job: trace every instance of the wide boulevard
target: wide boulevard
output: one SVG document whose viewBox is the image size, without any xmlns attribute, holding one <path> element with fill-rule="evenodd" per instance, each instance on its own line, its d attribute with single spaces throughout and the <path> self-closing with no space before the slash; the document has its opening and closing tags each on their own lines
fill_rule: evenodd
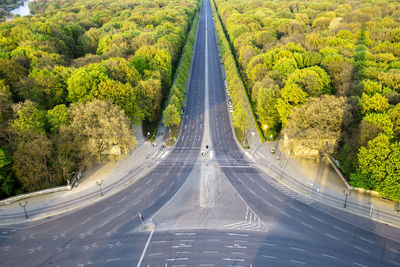
<svg viewBox="0 0 400 267">
<path fill-rule="evenodd" d="M 282 185 L 260 170 L 239 148 L 233 134 L 228 108 L 223 75 L 211 7 L 209 1 L 203 1 L 193 62 L 187 94 L 187 106 L 183 117 L 181 134 L 172 150 L 137 182 L 110 196 L 106 195 L 94 204 L 47 219 L 0 228 L 0 252 L 1 266 L 233 266 L 400 266 L 400 230 L 387 225 L 340 211 L 336 211 L 333 217 L 322 204 L 313 205 L 316 201 L 308 196 L 299 194 Z M 143 216 L 145 221 L 143 226 L 138 216 L 139 211 Z"/>
</svg>

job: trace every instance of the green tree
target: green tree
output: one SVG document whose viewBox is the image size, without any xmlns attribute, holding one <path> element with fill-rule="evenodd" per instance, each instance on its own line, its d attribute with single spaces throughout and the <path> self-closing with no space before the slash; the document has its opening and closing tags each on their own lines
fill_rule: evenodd
<svg viewBox="0 0 400 267">
<path fill-rule="evenodd" d="M 59 128 L 63 125 L 68 125 L 69 121 L 68 109 L 65 104 L 55 106 L 53 109 L 47 111 L 46 117 L 47 121 L 50 126 L 50 132 L 54 133 L 58 132 Z"/>
<path fill-rule="evenodd" d="M 70 125 L 67 127 L 74 136 L 79 144 L 83 158 L 87 160 L 94 160 L 97 162 L 103 162 L 109 160 L 117 159 L 127 155 L 136 144 L 136 139 L 132 132 L 128 118 L 123 111 L 119 107 L 114 105 L 109 101 L 94 99 L 84 104 L 79 103 L 72 106 L 70 112 Z"/>
<path fill-rule="evenodd" d="M 378 112 L 383 112 L 387 110 L 389 106 L 388 99 L 380 94 L 376 93 L 371 97 L 364 93 L 363 92 L 361 100 L 363 112 L 366 113 L 373 111 Z"/>
<path fill-rule="evenodd" d="M 13 105 L 14 114 L 15 118 L 12 122 L 12 127 L 16 134 L 21 137 L 26 138 L 28 134 L 33 132 L 38 133 L 44 133 L 45 119 L 44 113 L 37 108 L 37 104 L 29 100 L 25 100 L 27 101 L 19 103 Z"/>
<path fill-rule="evenodd" d="M 175 105 L 171 104 L 169 104 L 164 111 L 163 124 L 168 127 L 178 126 L 181 122 L 181 117 L 178 109 Z"/>
</svg>

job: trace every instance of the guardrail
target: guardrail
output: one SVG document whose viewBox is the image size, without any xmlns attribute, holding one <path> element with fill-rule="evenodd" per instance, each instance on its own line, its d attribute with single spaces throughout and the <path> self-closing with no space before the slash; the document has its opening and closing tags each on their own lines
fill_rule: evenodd
<svg viewBox="0 0 400 267">
<path fill-rule="evenodd" d="M 82 172 L 85 168 L 87 166 L 83 166 L 76 175 L 72 178 L 71 182 L 67 185 L 38 191 L 30 193 L 24 194 L 22 194 L 4 199 L 0 201 L 0 206 L 5 205 L 9 205 L 12 203 L 22 200 L 38 196 L 45 195 L 57 192 L 64 191 L 69 191 L 78 185 L 78 181 L 80 180 L 82 176 Z"/>
</svg>

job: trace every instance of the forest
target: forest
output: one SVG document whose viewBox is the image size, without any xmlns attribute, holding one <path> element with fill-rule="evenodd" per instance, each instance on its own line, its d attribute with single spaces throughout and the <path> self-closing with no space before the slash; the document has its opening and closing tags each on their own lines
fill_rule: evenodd
<svg viewBox="0 0 400 267">
<path fill-rule="evenodd" d="M 132 125 L 144 123 L 149 125 L 158 123 L 191 26 L 200 4 L 195 0 L 83 0 L 61 1 L 36 0 L 29 5 L 34 16 L 16 17 L 7 22 L 0 23 L 0 198 L 68 183 L 81 167 L 90 162 L 106 162 L 127 155 L 136 143 Z"/>
<path fill-rule="evenodd" d="M 337 161 L 338 166 L 353 186 L 378 191 L 385 197 L 400 200 L 400 3 L 392 0 L 369 1 L 365 0 L 334 1 L 276 0 L 212 0 L 213 5 L 229 43 L 227 48 L 232 50 L 235 61 L 224 65 L 228 74 L 237 72 L 244 83 L 244 89 L 263 139 L 280 136 L 285 151 L 293 156 L 318 158 L 325 154 L 332 155 Z M 247 128 L 249 122 L 241 118 L 239 111 L 237 125 Z M 243 98 L 238 98 L 239 104 L 233 99 L 234 109 L 243 109 Z M 237 82 L 229 83 L 229 90 L 235 92 Z"/>
</svg>

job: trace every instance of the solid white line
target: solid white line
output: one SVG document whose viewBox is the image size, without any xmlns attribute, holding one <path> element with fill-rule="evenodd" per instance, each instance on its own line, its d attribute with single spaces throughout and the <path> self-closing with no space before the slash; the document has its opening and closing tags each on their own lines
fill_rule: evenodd
<svg viewBox="0 0 400 267">
<path fill-rule="evenodd" d="M 327 257 L 335 259 L 337 259 L 337 257 L 330 255 L 322 253 L 321 255 Z"/>
<path fill-rule="evenodd" d="M 366 239 L 362 237 L 359 237 L 360 239 L 371 244 L 375 244 L 375 242 L 371 240 Z"/>
<path fill-rule="evenodd" d="M 358 266 L 365 267 L 369 267 L 367 265 L 361 264 L 357 262 L 352 262 L 353 264 Z"/>
<path fill-rule="evenodd" d="M 369 254 L 370 252 L 369 251 L 359 247 L 355 245 L 353 245 L 353 247 L 362 251 Z"/>
<path fill-rule="evenodd" d="M 154 229 L 153 229 L 150 234 L 145 246 L 141 256 L 137 265 L 137 267 L 141 267 L 140 266 L 143 260 L 144 256 L 146 252 L 151 239 L 154 233 Z"/>
</svg>

